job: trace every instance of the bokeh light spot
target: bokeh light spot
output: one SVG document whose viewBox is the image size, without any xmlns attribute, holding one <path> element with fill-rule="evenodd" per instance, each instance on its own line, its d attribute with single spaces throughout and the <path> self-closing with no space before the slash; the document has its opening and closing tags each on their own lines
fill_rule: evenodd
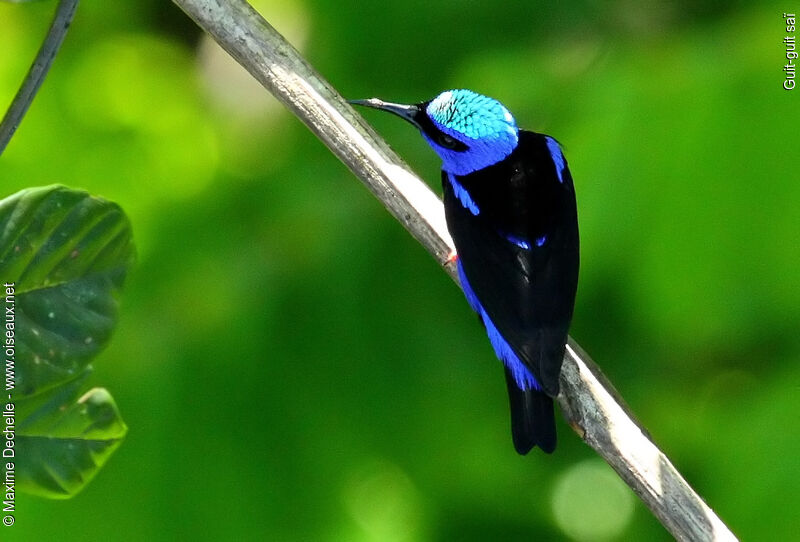
<svg viewBox="0 0 800 542">
<path fill-rule="evenodd" d="M 632 520 L 634 508 L 633 497 L 630 491 L 609 466 L 599 460 L 587 460 L 568 469 L 557 481 L 553 495 L 552 504 L 556 522 L 563 532 L 571 538 L 583 542 L 613 540 L 622 534 Z"/>
<path fill-rule="evenodd" d="M 283 106 L 234 59 L 206 34 L 200 41 L 198 53 L 199 73 L 202 84 L 211 103 L 229 121 L 249 123 L 258 125 L 259 121 L 270 120 L 277 113 L 283 111 Z M 302 51 L 309 32 L 309 14 L 300 2 L 268 2 L 255 0 L 251 2 L 252 6 L 266 17 L 269 21 L 295 48 Z"/>
<path fill-rule="evenodd" d="M 415 540 L 421 536 L 419 532 L 422 521 L 422 509 L 417 491 L 412 482 L 400 468 L 393 464 L 383 461 L 372 461 L 360 466 L 351 476 L 344 487 L 343 498 L 348 511 L 353 518 L 363 530 L 368 540 L 392 542 Z"/>
</svg>

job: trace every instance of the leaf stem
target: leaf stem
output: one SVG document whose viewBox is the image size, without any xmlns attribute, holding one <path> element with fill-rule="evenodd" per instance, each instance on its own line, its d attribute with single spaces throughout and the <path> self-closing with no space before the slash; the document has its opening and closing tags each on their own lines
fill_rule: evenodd
<svg viewBox="0 0 800 542">
<path fill-rule="evenodd" d="M 79 0 L 61 0 L 57 7 L 53 21 L 38 53 L 22 84 L 0 124 L 0 156 L 17 129 L 46 76 L 61 45 L 76 11 Z"/>
</svg>

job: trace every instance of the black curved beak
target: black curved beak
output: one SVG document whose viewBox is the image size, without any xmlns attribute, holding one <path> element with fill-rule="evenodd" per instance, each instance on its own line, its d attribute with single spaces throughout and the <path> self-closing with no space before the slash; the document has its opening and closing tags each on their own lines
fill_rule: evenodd
<svg viewBox="0 0 800 542">
<path fill-rule="evenodd" d="M 422 129 L 418 119 L 423 110 L 417 105 L 408 105 L 386 102 L 376 98 L 369 98 L 371 99 L 347 100 L 350 104 L 373 108 L 389 112 L 404 119 L 418 128 Z"/>
</svg>

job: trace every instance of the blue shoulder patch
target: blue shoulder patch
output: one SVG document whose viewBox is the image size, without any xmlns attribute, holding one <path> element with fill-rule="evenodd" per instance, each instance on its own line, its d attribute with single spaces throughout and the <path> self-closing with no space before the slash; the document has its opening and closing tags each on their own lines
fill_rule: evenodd
<svg viewBox="0 0 800 542">
<path fill-rule="evenodd" d="M 565 167 L 565 162 L 563 154 L 558 143 L 552 137 L 546 136 L 548 149 L 553 160 L 558 177 L 559 182 L 563 183 L 563 171 Z"/>
<path fill-rule="evenodd" d="M 472 309 L 480 316 L 488 335 L 491 344 L 497 356 L 510 370 L 518 387 L 522 390 L 533 389 L 541 391 L 541 387 L 534 376 L 527 367 L 519 358 L 508 343 L 502 336 L 483 308 L 468 282 L 459 259 L 457 269 L 460 282 L 468 302 Z"/>
<path fill-rule="evenodd" d="M 514 236 L 509 234 L 505 234 L 504 237 L 509 241 L 519 247 L 526 250 L 530 250 L 531 246 L 529 242 L 523 238 Z M 544 245 L 547 239 L 547 235 L 543 235 L 535 240 L 535 246 L 540 247 Z"/>
<path fill-rule="evenodd" d="M 508 241 L 525 250 L 529 250 L 531 247 L 528 241 L 520 237 L 517 237 L 506 233 L 505 237 Z M 541 245 L 536 245 L 539 246 Z"/>
<path fill-rule="evenodd" d="M 453 174 L 448 172 L 448 179 L 454 191 L 455 196 L 458 198 L 464 208 L 468 209 L 476 217 L 480 212 L 479 208 L 465 188 L 458 182 Z"/>
</svg>

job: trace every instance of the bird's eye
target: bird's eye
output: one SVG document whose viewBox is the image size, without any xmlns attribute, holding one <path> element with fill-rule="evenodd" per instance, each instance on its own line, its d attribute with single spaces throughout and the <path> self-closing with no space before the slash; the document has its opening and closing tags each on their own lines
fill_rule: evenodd
<svg viewBox="0 0 800 542">
<path fill-rule="evenodd" d="M 439 136 L 437 141 L 439 145 L 447 149 L 456 149 L 459 145 L 460 142 L 454 138 L 446 134 L 442 133 Z"/>
</svg>

